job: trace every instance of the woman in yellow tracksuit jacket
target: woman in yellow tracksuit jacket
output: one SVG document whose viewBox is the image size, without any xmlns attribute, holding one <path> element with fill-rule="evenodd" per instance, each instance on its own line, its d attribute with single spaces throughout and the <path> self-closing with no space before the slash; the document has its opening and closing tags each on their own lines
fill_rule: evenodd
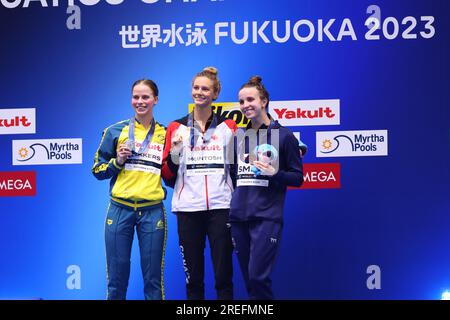
<svg viewBox="0 0 450 320">
<path fill-rule="evenodd" d="M 144 79 L 135 82 L 132 87 L 132 96 L 131 103 L 135 113 L 131 119 L 122 121 L 110 126 L 104 130 L 100 145 L 95 155 L 94 165 L 91 171 L 98 180 L 110 179 L 110 201 L 105 222 L 105 237 L 107 272 L 107 299 L 126 299 L 126 295 L 130 270 L 130 260 L 134 231 L 136 229 L 139 241 L 141 265 L 144 282 L 144 291 L 145 299 L 164 299 L 163 273 L 164 257 L 166 237 L 166 215 L 162 201 L 165 197 L 165 191 L 161 183 L 161 168 L 166 131 L 165 127 L 156 122 L 153 116 L 153 109 L 158 101 L 158 87 L 152 80 Z"/>
</svg>

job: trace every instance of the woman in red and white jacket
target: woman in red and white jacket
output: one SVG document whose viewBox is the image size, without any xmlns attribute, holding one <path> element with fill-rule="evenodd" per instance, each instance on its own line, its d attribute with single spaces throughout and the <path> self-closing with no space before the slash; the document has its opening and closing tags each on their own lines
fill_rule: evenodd
<svg viewBox="0 0 450 320">
<path fill-rule="evenodd" d="M 233 189 L 230 166 L 226 161 L 228 152 L 237 128 L 236 123 L 232 120 L 221 118 L 212 111 L 212 104 L 218 97 L 221 87 L 216 68 L 208 67 L 195 75 L 192 82 L 192 97 L 195 105 L 193 111 L 184 117 L 170 123 L 167 130 L 163 164 L 163 176 L 167 185 L 175 187 L 172 200 L 172 210 L 177 216 L 179 241 L 186 277 L 187 298 L 191 300 L 204 300 L 204 252 L 206 237 L 208 235 L 215 277 L 215 286 L 217 293 L 217 299 L 233 300 L 232 267 L 232 246 L 230 230 L 228 222 L 231 197 Z"/>
</svg>

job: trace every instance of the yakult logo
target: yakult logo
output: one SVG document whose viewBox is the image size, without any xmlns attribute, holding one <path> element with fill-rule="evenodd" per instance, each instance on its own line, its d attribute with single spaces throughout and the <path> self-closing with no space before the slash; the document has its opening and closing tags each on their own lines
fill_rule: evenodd
<svg viewBox="0 0 450 320">
<path fill-rule="evenodd" d="M 27 109 L 0 109 L 0 134 L 32 134 L 36 133 L 35 108 L 29 108 Z"/>
<path fill-rule="evenodd" d="M 302 126 L 325 125 L 340 125 L 340 100 L 301 100 L 299 101 L 271 101 L 269 105 L 269 111 L 272 117 L 284 126 Z M 223 102 L 212 104 L 213 111 L 222 117 L 234 120 L 239 127 L 246 127 L 250 121 L 241 113 L 238 102 Z M 188 111 L 192 112 L 195 104 L 189 104 Z"/>
<path fill-rule="evenodd" d="M 75 164 L 82 163 L 82 139 L 59 139 L 55 140 L 49 139 L 43 140 L 13 140 L 13 165 L 35 165 L 58 164 Z"/>
<path fill-rule="evenodd" d="M 162 151 L 163 147 L 161 144 L 149 144 L 146 150 L 151 150 Z M 143 143 L 135 142 L 135 149 L 139 150 L 141 148 L 142 144 Z"/>
<path fill-rule="evenodd" d="M 304 100 L 302 101 L 271 101 L 269 107 L 270 113 L 274 119 L 279 121 L 279 123 L 285 126 L 301 126 L 324 125 L 340 125 L 340 100 Z"/>
<path fill-rule="evenodd" d="M 388 156 L 388 130 L 377 130 L 375 131 L 354 131 L 320 132 L 316 132 L 316 157 L 336 157 L 365 156 Z"/>
<path fill-rule="evenodd" d="M 23 172 L 0 172 L 0 196 L 34 196 L 36 193 L 36 175 L 34 171 L 25 171 Z"/>
</svg>

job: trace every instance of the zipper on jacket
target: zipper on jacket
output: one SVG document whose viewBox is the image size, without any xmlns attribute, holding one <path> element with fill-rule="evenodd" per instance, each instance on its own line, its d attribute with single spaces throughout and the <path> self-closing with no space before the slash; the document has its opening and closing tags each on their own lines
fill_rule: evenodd
<svg viewBox="0 0 450 320">
<path fill-rule="evenodd" d="M 208 198 L 209 198 L 208 194 L 208 190 L 207 175 L 205 175 L 205 191 L 206 195 L 205 193 L 206 197 L 206 209 L 209 210 L 209 203 Z"/>
</svg>

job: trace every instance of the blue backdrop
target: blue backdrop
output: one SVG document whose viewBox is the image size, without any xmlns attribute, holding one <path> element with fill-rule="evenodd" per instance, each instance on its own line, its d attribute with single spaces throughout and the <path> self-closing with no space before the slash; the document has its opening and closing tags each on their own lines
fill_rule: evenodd
<svg viewBox="0 0 450 320">
<path fill-rule="evenodd" d="M 450 241 L 450 179 L 449 44 L 450 26 L 446 14 L 450 8 L 446 1 L 381 1 L 237 0 L 159 1 L 153 4 L 130 0 L 113 6 L 104 1 L 89 7 L 77 0 L 80 16 L 66 13 L 67 0 L 54 7 L 50 1 L 16 1 L 17 7 L 8 9 L 6 0 L 0 3 L 0 109 L 36 108 L 36 134 L 0 135 L 0 171 L 36 171 L 36 196 L 0 197 L 0 299 L 105 299 L 106 279 L 103 227 L 108 199 L 108 182 L 95 180 L 90 171 L 103 128 L 131 116 L 130 96 L 131 84 L 142 77 L 154 79 L 161 90 L 154 117 L 163 125 L 187 113 L 192 76 L 206 66 L 217 66 L 223 86 L 218 102 L 235 102 L 239 87 L 253 74 L 261 75 L 273 101 L 340 99 L 340 125 L 322 126 L 292 126 L 310 148 L 304 163 L 341 163 L 341 189 L 289 190 L 287 197 L 283 238 L 273 278 L 276 297 L 284 299 L 439 299 L 443 290 L 450 289 L 450 255 L 447 246 Z M 388 130 L 388 156 L 320 158 L 316 156 L 316 131 Z M 83 164 L 13 166 L 12 140 L 82 138 Z M 165 204 L 168 210 L 168 240 L 165 267 L 165 288 L 167 299 L 185 299 L 184 278 L 174 215 L 170 211 L 171 189 Z M 123 41 L 138 45 L 118 32 L 135 24 L 140 31 L 144 25 L 160 25 L 162 41 L 144 48 L 123 48 Z M 205 28 L 206 43 L 188 45 L 177 43 L 172 47 L 163 40 L 173 25 L 184 28 L 179 34 L 187 40 L 186 25 Z M 365 22 L 372 14 L 367 12 L 369 5 L 378 5 L 381 24 L 390 16 L 399 22 L 399 33 L 395 36 L 395 22 L 385 23 L 385 30 L 377 30 L 380 40 L 367 40 Z M 135 243 L 128 299 L 143 298 L 138 251 Z M 320 42 L 319 19 L 326 25 L 330 19 L 336 19 L 329 29 L 331 36 L 337 39 L 344 19 L 351 22 L 356 39 L 344 34 L 341 41 L 331 41 L 326 32 Z M 267 44 L 258 32 L 264 21 L 278 21 L 278 36 L 283 37 L 287 19 L 291 22 L 289 41 L 277 43 L 272 35 L 273 22 L 260 31 L 271 41 Z M 367 268 L 372 265 L 379 266 L 381 289 L 369 289 Z M 67 269 L 71 264 L 80 267 L 80 288 L 71 289 L 66 283 L 71 274 Z M 207 298 L 214 298 L 212 267 L 207 253 L 206 276 Z M 237 38 L 244 36 L 245 20 L 249 23 L 249 40 L 239 45 L 231 39 L 231 25 L 235 22 Z M 236 298 L 247 298 L 238 266 L 235 262 Z M 295 38 L 306 37 L 310 31 L 303 25 L 294 30 L 295 23 L 304 19 L 310 21 L 315 31 L 310 41 L 300 42 Z M 418 35 L 416 39 L 404 39 L 409 23 L 401 24 L 405 17 L 415 17 L 417 24 L 410 32 Z M 427 38 L 431 31 L 420 18 L 433 16 L 434 36 Z M 79 23 L 79 29 L 68 29 L 71 19 Z M 221 22 L 229 23 L 215 32 L 215 25 Z M 228 36 L 221 36 L 217 31 L 228 32 Z M 254 32 L 258 43 L 252 42 Z"/>
</svg>

